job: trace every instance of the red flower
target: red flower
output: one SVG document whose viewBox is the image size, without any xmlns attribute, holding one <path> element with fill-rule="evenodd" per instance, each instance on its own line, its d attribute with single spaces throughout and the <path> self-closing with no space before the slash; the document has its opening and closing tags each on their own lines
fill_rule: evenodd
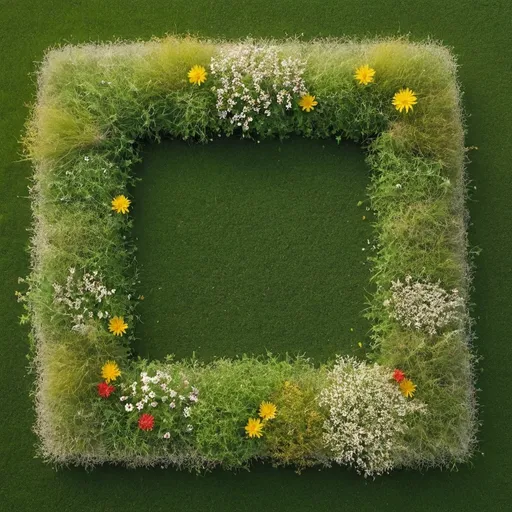
<svg viewBox="0 0 512 512">
<path fill-rule="evenodd" d="M 115 391 L 115 387 L 105 382 L 100 382 L 97 387 L 98 393 L 102 398 L 107 398 Z"/>
<path fill-rule="evenodd" d="M 155 417 L 150 414 L 142 414 L 138 421 L 138 425 L 141 430 L 148 431 L 153 429 L 154 425 L 154 418 Z"/>
<path fill-rule="evenodd" d="M 397 382 L 399 383 L 403 381 L 405 377 L 405 373 L 398 369 L 395 369 L 393 373 L 393 379 Z"/>
</svg>

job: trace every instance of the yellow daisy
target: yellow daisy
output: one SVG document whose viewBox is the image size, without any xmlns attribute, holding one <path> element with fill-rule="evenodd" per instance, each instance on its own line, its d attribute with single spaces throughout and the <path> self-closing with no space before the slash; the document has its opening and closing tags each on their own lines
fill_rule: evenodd
<svg viewBox="0 0 512 512">
<path fill-rule="evenodd" d="M 314 108 L 318 103 L 315 99 L 316 97 L 309 94 L 305 94 L 307 95 L 302 96 L 299 102 L 299 106 L 301 107 L 303 111 L 309 112 L 314 109 Z"/>
<path fill-rule="evenodd" d="M 407 88 L 403 89 L 403 88 L 394 94 L 392 103 L 399 112 L 403 112 L 404 108 L 407 114 L 409 110 L 413 111 L 413 105 L 417 104 L 417 98 L 415 94 L 411 89 Z"/>
<path fill-rule="evenodd" d="M 201 85 L 202 83 L 206 81 L 208 72 L 207 74 L 205 67 L 199 65 L 195 65 L 189 70 L 188 74 L 189 82 L 193 84 Z"/>
<path fill-rule="evenodd" d="M 362 85 L 366 85 L 374 81 L 375 69 L 371 68 L 366 64 L 359 67 L 355 70 L 354 78 Z"/>
<path fill-rule="evenodd" d="M 400 389 L 403 395 L 408 398 L 412 398 L 415 392 L 417 386 L 409 379 L 403 379 L 400 383 Z"/>
<path fill-rule="evenodd" d="M 259 411 L 259 416 L 265 420 L 274 419 L 276 416 L 277 408 L 275 404 L 268 402 L 263 402 L 260 404 Z"/>
<path fill-rule="evenodd" d="M 246 433 L 249 438 L 255 438 L 253 437 L 259 438 L 263 436 L 263 426 L 264 426 L 260 419 L 258 419 L 250 418 L 245 428 Z"/>
<path fill-rule="evenodd" d="M 108 383 L 117 379 L 121 374 L 121 372 L 116 362 L 112 361 L 107 361 L 102 367 L 101 375 L 104 380 Z"/>
<path fill-rule="evenodd" d="M 114 316 L 114 317 L 110 319 L 109 324 L 109 331 L 115 335 L 117 336 L 121 336 L 125 333 L 128 326 L 124 321 L 123 317 Z"/>
<path fill-rule="evenodd" d="M 120 213 L 124 214 L 128 213 L 130 204 L 131 204 L 131 201 L 123 195 L 117 195 L 112 201 L 112 208 L 116 213 Z"/>
</svg>

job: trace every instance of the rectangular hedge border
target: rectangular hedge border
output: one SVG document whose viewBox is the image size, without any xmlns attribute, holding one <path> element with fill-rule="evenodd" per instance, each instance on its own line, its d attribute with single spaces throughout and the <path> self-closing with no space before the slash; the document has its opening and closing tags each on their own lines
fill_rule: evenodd
<svg viewBox="0 0 512 512">
<path fill-rule="evenodd" d="M 38 95 L 27 124 L 24 147 L 35 168 L 31 193 L 33 209 L 32 266 L 27 293 L 22 296 L 31 325 L 32 362 L 37 376 L 34 392 L 41 457 L 56 464 L 92 465 L 107 462 L 130 466 L 169 465 L 198 469 L 221 465 L 227 468 L 245 467 L 252 458 L 273 458 L 264 441 L 244 439 L 243 428 L 216 386 L 220 380 L 235 386 L 246 375 L 244 389 L 234 401 L 247 409 L 247 417 L 257 414 L 258 400 L 269 400 L 268 391 L 295 382 L 300 393 L 319 392 L 333 382 L 333 362 L 316 369 L 305 359 L 252 358 L 245 356 L 233 361 L 220 359 L 206 366 L 196 361 L 138 362 L 130 360 L 130 330 L 136 318 L 134 247 L 128 236 L 130 217 L 111 213 L 111 200 L 136 181 L 129 168 L 139 159 L 140 141 L 172 137 L 205 143 L 222 134 L 242 134 L 238 127 L 219 117 L 210 85 L 191 86 L 186 75 L 193 65 L 209 66 L 212 58 L 239 45 L 269 47 L 283 57 L 297 58 L 305 62 L 304 81 L 319 103 L 307 116 L 295 100 L 291 109 L 281 108 L 243 134 L 252 138 L 298 136 L 349 138 L 365 145 L 372 174 L 368 192 L 375 217 L 376 250 L 372 259 L 372 279 L 376 286 L 367 315 L 373 320 L 371 360 L 381 368 L 400 368 L 417 383 L 416 401 L 426 404 L 426 413 L 414 415 L 399 435 L 386 463 L 369 468 L 354 455 L 335 455 L 324 448 L 307 447 L 302 458 L 284 457 L 274 463 L 295 463 L 299 468 L 314 464 L 346 463 L 366 474 L 377 474 L 395 468 L 449 467 L 468 460 L 475 446 L 476 409 L 468 302 L 470 277 L 467 255 L 463 123 L 455 61 L 447 49 L 433 42 L 419 44 L 400 39 L 355 42 L 334 40 L 230 43 L 170 37 L 144 42 L 66 46 L 48 51 L 38 71 Z M 123 403 L 109 407 L 96 393 L 103 363 L 114 359 L 122 369 L 123 389 L 146 372 L 152 379 L 160 371 L 201 384 L 197 413 L 192 413 L 193 431 L 164 446 L 154 433 L 145 437 L 132 418 L 123 420 Z M 456 327 L 431 336 L 392 319 L 385 304 L 390 298 L 390 283 L 410 275 L 416 280 L 437 282 L 445 289 L 457 288 L 465 303 Z M 70 267 L 82 272 L 96 270 L 116 292 L 108 299 L 110 310 L 121 312 L 129 327 L 128 335 L 119 339 L 108 332 L 106 320 L 93 318 L 82 333 L 70 330 L 69 318 L 55 304 L 54 283 L 65 283 Z M 394 93 L 404 86 L 416 92 L 419 100 L 412 113 L 398 113 L 391 103 Z M 376 70 L 375 84 L 365 88 L 354 79 L 354 69 L 366 63 Z M 209 421 L 211 411 L 218 411 L 217 419 Z"/>
</svg>

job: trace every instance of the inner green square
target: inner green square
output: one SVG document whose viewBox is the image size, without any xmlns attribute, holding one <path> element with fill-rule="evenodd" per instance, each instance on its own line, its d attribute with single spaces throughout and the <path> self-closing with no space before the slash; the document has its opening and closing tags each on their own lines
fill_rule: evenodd
<svg viewBox="0 0 512 512">
<path fill-rule="evenodd" d="M 134 189 L 134 234 L 140 271 L 140 294 L 145 297 L 137 311 L 141 319 L 136 330 L 135 352 L 146 358 L 163 358 L 170 353 L 179 358 L 191 356 L 194 352 L 200 360 L 210 360 L 215 356 L 272 353 L 305 353 L 316 361 L 325 361 L 340 353 L 362 356 L 370 324 L 362 316 L 369 285 L 368 255 L 371 247 L 371 220 L 365 208 L 366 188 L 369 176 L 361 148 L 355 144 L 293 138 L 283 142 L 269 140 L 259 143 L 222 138 L 209 145 L 194 145 L 179 141 L 166 141 L 146 147 L 134 174 L 142 179 Z"/>
</svg>

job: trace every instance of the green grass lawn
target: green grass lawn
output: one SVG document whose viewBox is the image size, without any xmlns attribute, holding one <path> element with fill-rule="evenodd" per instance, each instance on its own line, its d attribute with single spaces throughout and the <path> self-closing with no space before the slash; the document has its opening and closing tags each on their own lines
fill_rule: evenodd
<svg viewBox="0 0 512 512">
<path fill-rule="evenodd" d="M 135 352 L 147 358 L 162 358 L 171 353 L 180 358 L 195 355 L 203 361 L 215 357 L 265 353 L 290 354 L 305 353 L 318 361 L 325 361 L 337 354 L 364 355 L 357 343 L 364 340 L 371 324 L 362 317 L 370 277 L 367 259 L 372 232 L 370 214 L 358 202 L 365 199 L 368 174 L 360 147 L 353 144 L 337 145 L 335 141 L 315 141 L 296 138 L 285 142 L 265 141 L 259 143 L 223 138 L 208 145 L 191 145 L 184 142 L 170 141 L 148 147 L 135 173 L 142 179 L 134 190 L 134 235 L 138 249 L 137 257 L 140 267 L 140 292 L 144 297 L 139 309 L 141 323 L 137 326 Z"/>
<path fill-rule="evenodd" d="M 512 219 L 509 214 L 512 177 L 510 170 L 512 119 L 508 114 L 511 73 L 509 60 L 511 4 L 503 0 L 445 2 L 441 0 L 387 0 L 257 1 L 245 4 L 232 0 L 222 2 L 177 0 L 173 2 L 120 0 L 69 3 L 59 0 L 0 2 L 2 69 L 0 76 L 0 267 L 0 330 L 2 410 L 0 431 L 0 511 L 187 511 L 239 512 L 247 510 L 314 511 L 466 511 L 491 512 L 510 510 L 512 462 L 510 376 L 511 345 L 509 341 L 512 276 Z M 464 104 L 469 112 L 467 145 L 480 147 L 470 153 L 472 161 L 471 242 L 482 249 L 474 282 L 474 298 L 478 351 L 484 358 L 481 364 L 484 371 L 479 379 L 482 425 L 480 451 L 472 466 L 463 466 L 458 472 L 396 473 L 371 482 L 343 470 L 309 471 L 299 477 L 290 470 L 276 470 L 259 464 L 249 473 L 234 474 L 218 471 L 201 477 L 171 470 L 126 470 L 110 466 L 89 473 L 80 469 L 56 471 L 33 458 L 36 439 L 30 430 L 34 420 L 30 395 L 31 377 L 26 375 L 27 333 L 16 321 L 21 311 L 14 298 L 18 277 L 27 275 L 30 211 L 27 190 L 30 165 L 19 161 L 19 139 L 28 110 L 24 105 L 34 99 L 35 86 L 29 75 L 47 47 L 58 43 L 96 40 L 148 38 L 168 32 L 185 33 L 189 30 L 201 36 L 234 38 L 248 35 L 276 37 L 303 33 L 306 40 L 318 36 L 411 34 L 414 40 L 431 36 L 453 46 L 461 64 L 460 74 L 465 93 Z M 171 337 L 161 345 L 144 345 L 152 356 L 172 351 L 186 356 L 190 349 L 182 344 L 178 350 Z M 137 200 L 143 206 L 149 179 L 139 184 Z M 154 157 L 147 153 L 148 166 L 157 171 L 157 148 Z M 155 267 L 148 266 L 142 285 L 148 286 Z M 173 150 L 162 146 L 161 158 L 170 158 Z M 342 155 L 339 172 L 346 170 L 347 158 Z M 321 171 L 329 174 L 330 164 L 322 162 Z M 156 220 L 145 235 L 159 230 Z M 200 151 L 219 151 L 217 143 Z M 149 307 L 157 298 L 146 292 Z M 195 158 L 197 148 L 191 148 L 189 163 Z M 350 248 L 354 244 L 357 233 L 350 233 Z M 171 175 L 165 178 L 165 186 L 171 187 Z M 143 210 L 135 222 L 142 221 Z"/>
</svg>

